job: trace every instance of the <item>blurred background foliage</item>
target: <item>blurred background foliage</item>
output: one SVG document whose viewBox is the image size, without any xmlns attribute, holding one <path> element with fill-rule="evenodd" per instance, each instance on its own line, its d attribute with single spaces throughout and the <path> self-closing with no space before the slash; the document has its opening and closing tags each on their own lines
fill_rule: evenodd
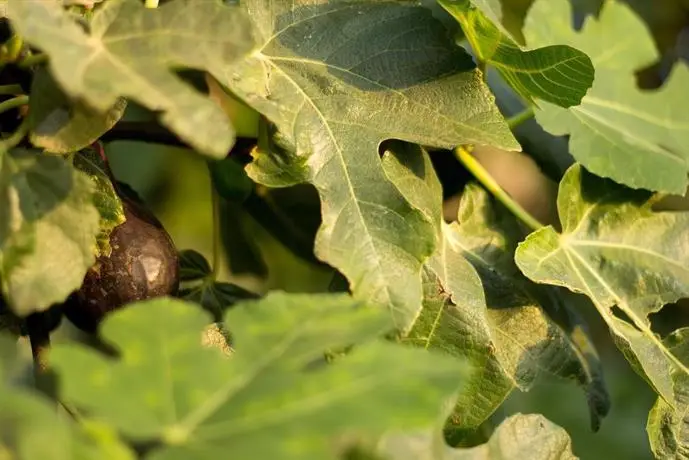
<svg viewBox="0 0 689 460">
<path fill-rule="evenodd" d="M 495 416 L 496 420 L 514 412 L 541 413 L 567 430 L 572 437 L 575 453 L 583 459 L 613 459 L 639 460 L 652 458 L 645 430 L 646 418 L 655 397 L 645 382 L 635 374 L 614 346 L 604 325 L 590 306 L 583 303 L 582 307 L 603 360 L 612 400 L 612 411 L 597 434 L 591 433 L 586 402 L 577 387 L 559 382 L 545 382 L 528 393 L 515 392 Z M 161 220 L 180 249 L 196 249 L 209 260 L 213 259 L 213 232 L 210 179 L 204 158 L 184 149 L 129 141 L 115 141 L 105 146 L 116 176 L 136 189 Z M 274 288 L 294 292 L 325 291 L 335 279 L 332 270 L 297 257 L 240 205 L 224 202 L 222 206 L 224 252 L 221 258 L 220 280 L 233 282 L 260 294 Z M 516 133 L 530 157 L 487 152 L 482 160 L 508 191 L 519 196 L 534 213 L 545 216 L 552 212 L 555 184 L 570 162 L 566 140 L 551 137 L 531 121 L 521 125 Z M 639 86 L 649 88 L 658 87 L 675 61 L 689 57 L 687 42 L 689 19 L 689 0 L 625 0 L 647 23 L 663 56 L 662 62 L 639 73 Z M 304 185 L 293 189 L 263 190 L 259 195 L 308 234 L 314 232 L 318 222 L 318 205 L 315 191 Z M 448 205 L 456 200 L 468 178 L 467 173 L 444 151 L 432 152 L 444 185 Z M 517 36 L 525 15 L 533 0 L 502 0 L 505 25 Z M 489 81 L 506 116 L 519 112 L 523 104 L 491 73 Z M 577 11 L 577 28 L 586 14 L 596 14 L 603 0 L 571 0 Z M 679 306 L 671 309 L 662 320 L 670 323 L 683 320 L 685 307 Z M 451 206 L 445 216 L 453 216 Z"/>
</svg>

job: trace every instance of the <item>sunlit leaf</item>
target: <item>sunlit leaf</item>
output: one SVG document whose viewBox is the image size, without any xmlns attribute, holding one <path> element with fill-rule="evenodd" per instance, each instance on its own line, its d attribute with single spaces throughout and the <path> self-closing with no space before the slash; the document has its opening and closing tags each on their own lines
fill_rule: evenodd
<svg viewBox="0 0 689 460">
<path fill-rule="evenodd" d="M 102 325 L 103 338 L 118 347 L 122 356 L 115 361 L 77 344 L 59 344 L 52 353 L 53 363 L 64 379 L 62 397 L 89 411 L 134 439 L 160 438 L 162 446 L 148 455 L 148 459 L 216 459 L 231 451 L 233 459 L 333 459 L 360 436 L 380 435 L 387 430 L 419 429 L 434 422 L 443 402 L 454 395 L 461 382 L 463 365 L 448 358 L 374 339 L 391 328 L 390 315 L 342 295 L 291 295 L 276 293 L 256 302 L 248 302 L 228 312 L 225 319 L 233 339 L 234 352 L 229 359 L 217 350 L 204 347 L 199 338 L 209 319 L 190 303 L 168 299 L 140 302 L 113 314 Z M 322 353 L 361 341 L 374 342 L 355 347 L 352 352 L 328 365 Z"/>
<path fill-rule="evenodd" d="M 649 434 L 651 448 L 656 458 L 689 458 L 689 377 L 681 372 L 673 374 L 674 407 L 666 402 L 662 398 L 658 398 L 649 415 L 647 426 L 647 430 Z M 665 346 L 685 363 L 689 363 L 689 328 L 682 328 L 669 335 L 664 341 Z"/>
<path fill-rule="evenodd" d="M 100 138 L 103 134 L 111 129 L 123 115 L 126 107 L 126 101 L 119 98 L 111 108 L 102 112 L 97 111 L 80 101 L 72 100 L 65 95 L 49 73 L 44 69 L 40 69 L 34 73 L 31 90 L 29 117 L 30 129 L 30 140 L 34 145 L 52 153 L 62 154 L 74 152 L 86 147 Z"/>
<path fill-rule="evenodd" d="M 558 233 L 551 227 L 546 227 L 531 234 L 517 249 L 516 260 L 519 267 L 528 277 L 537 282 L 561 286 L 589 297 L 608 326 L 617 345 L 635 368 L 667 403 L 676 409 L 673 381 L 677 373 L 689 378 L 689 370 L 652 329 L 649 316 L 669 303 L 689 295 L 689 243 L 687 239 L 689 224 L 689 213 L 653 212 L 651 206 L 654 201 L 648 192 L 636 191 L 597 177 L 576 164 L 570 168 L 561 182 L 558 197 L 558 207 L 563 233 Z"/>
<path fill-rule="evenodd" d="M 131 98 L 150 109 L 160 113 L 161 122 L 199 151 L 221 158 L 227 154 L 234 140 L 233 130 L 221 108 L 210 99 L 199 94 L 175 75 L 172 69 L 180 65 L 222 73 L 228 64 L 250 50 L 253 44 L 248 19 L 239 7 L 225 5 L 221 2 L 181 0 L 166 2 L 156 9 L 147 9 L 139 0 L 109 0 L 90 19 L 88 35 L 56 2 L 29 0 L 8 0 L 8 15 L 17 31 L 24 39 L 50 56 L 50 72 L 69 96 L 83 99 L 88 105 L 101 112 L 109 111 L 121 97 Z"/>
<path fill-rule="evenodd" d="M 389 177 L 409 200 L 437 224 L 441 240 L 438 249 L 427 264 L 424 276 L 424 308 L 405 341 L 430 349 L 438 349 L 473 362 L 475 370 L 460 396 L 453 417 L 456 428 L 475 428 L 494 412 L 514 388 L 529 390 L 541 375 L 553 375 L 577 381 L 584 389 L 589 405 L 593 429 L 598 429 L 601 418 L 609 411 L 609 400 L 597 354 L 580 323 L 568 314 L 566 305 L 554 290 L 537 286 L 522 275 L 514 263 L 513 255 L 522 234 L 515 218 L 504 208 L 493 202 L 485 191 L 472 183 L 464 189 L 457 223 L 447 225 L 442 220 L 442 198 L 440 186 L 427 154 L 417 147 L 390 143 L 383 157 L 383 164 Z M 559 322 L 554 321 L 547 312 L 558 313 Z"/>
<path fill-rule="evenodd" d="M 686 90 L 686 83 L 689 79 L 689 69 L 684 63 L 678 62 L 662 88 L 651 91 L 640 91 L 636 85 L 635 72 L 658 61 L 659 55 L 644 22 L 624 3 L 617 1 L 606 1 L 598 18 L 589 16 L 580 32 L 573 30 L 570 2 L 566 0 L 536 0 L 530 10 L 525 22 L 524 33 L 529 46 L 544 46 L 557 43 L 570 45 L 590 55 L 596 71 L 595 83 L 579 106 L 566 109 L 544 103 L 535 116 L 543 128 L 555 135 L 570 135 L 569 150 L 576 160 L 592 172 L 632 187 L 679 193 L 684 193 L 688 183 L 689 161 L 689 94 Z"/>
<path fill-rule="evenodd" d="M 531 50 L 523 50 L 496 21 L 495 6 L 473 0 L 439 0 L 440 4 L 457 19 L 479 59 L 496 68 L 505 81 L 520 95 L 530 102 L 536 99 L 552 103 L 565 108 L 578 105 L 593 83 L 594 77 L 594 69 L 590 59 L 585 53 L 566 45 L 553 45 Z"/>
<path fill-rule="evenodd" d="M 516 414 L 501 422 L 487 443 L 472 448 L 455 449 L 446 445 L 440 432 L 419 432 L 413 435 L 393 435 L 385 438 L 379 449 L 388 455 L 389 460 L 518 460 L 522 459 L 537 460 L 577 460 L 572 451 L 571 441 L 565 430 L 549 421 L 541 415 L 530 415 Z"/>
<path fill-rule="evenodd" d="M 15 347 L 0 334 L 0 433 L 0 458 L 23 460 L 40 459 L 63 460 L 87 460 L 96 458 L 106 460 L 135 460 L 134 453 L 124 444 L 113 430 L 84 418 L 79 425 L 72 423 L 70 419 L 60 418 L 53 405 L 38 394 L 19 388 L 6 385 L 2 378 L 4 369 L 12 365 L 11 360 L 17 357 Z"/>
<path fill-rule="evenodd" d="M 99 232 L 99 214 L 94 204 L 94 186 L 90 179 L 62 158 L 42 155 L 35 151 L 17 149 L 0 155 L 0 274 L 3 295 L 13 311 L 18 314 L 24 316 L 34 311 L 45 310 L 53 304 L 64 301 L 71 292 L 80 286 L 87 271 L 95 263 L 96 237 Z"/>
<path fill-rule="evenodd" d="M 316 238 L 315 255 L 345 274 L 355 295 L 391 309 L 398 328 L 407 329 L 419 312 L 421 299 L 421 265 L 434 249 L 433 228 L 423 215 L 408 203 L 387 179 L 379 162 L 378 145 L 391 138 L 450 148 L 462 143 L 492 144 L 511 149 L 519 149 L 468 54 L 455 44 L 443 26 L 426 8 L 397 2 L 335 1 L 272 2 L 265 0 L 250 0 L 243 3 L 254 21 L 259 49 L 218 80 L 276 125 L 284 155 L 259 150 L 248 172 L 254 180 L 273 186 L 285 186 L 300 182 L 311 182 L 321 195 L 323 223 Z M 286 170 L 281 180 L 275 173 Z"/>
</svg>

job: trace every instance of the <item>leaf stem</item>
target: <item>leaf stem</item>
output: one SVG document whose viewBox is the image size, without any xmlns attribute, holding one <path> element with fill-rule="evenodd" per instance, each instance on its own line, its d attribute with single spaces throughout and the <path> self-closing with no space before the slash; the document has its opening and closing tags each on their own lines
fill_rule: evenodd
<svg viewBox="0 0 689 460">
<path fill-rule="evenodd" d="M 459 160 L 486 189 L 511 212 L 531 229 L 535 231 L 543 227 L 541 223 L 530 214 L 505 191 L 501 187 L 475 157 L 471 156 L 470 149 L 465 146 L 460 146 L 455 149 L 455 154 Z"/>
<path fill-rule="evenodd" d="M 481 73 L 481 78 L 484 83 L 487 81 L 487 62 L 481 59 L 477 59 L 477 62 L 478 60 L 477 66 Z"/>
<path fill-rule="evenodd" d="M 43 53 L 35 54 L 26 57 L 21 60 L 16 65 L 21 68 L 27 68 L 46 63 L 49 59 L 48 55 Z"/>
<path fill-rule="evenodd" d="M 520 112 L 512 116 L 507 119 L 507 123 L 510 129 L 513 130 L 520 125 L 534 117 L 535 113 L 533 106 L 529 106 Z"/>
<path fill-rule="evenodd" d="M 29 103 L 29 95 L 22 95 L 0 102 L 0 114 L 13 109 L 20 107 Z M 7 86 L 12 86 L 11 84 Z"/>
<path fill-rule="evenodd" d="M 22 87 L 18 84 L 10 84 L 6 85 L 0 85 L 0 95 L 12 95 L 21 94 L 24 92 Z"/>
<path fill-rule="evenodd" d="M 0 140 L 0 155 L 18 145 L 24 138 L 29 131 L 29 123 L 28 118 L 24 118 L 24 119 L 19 127 L 16 131 L 6 138 Z"/>
<path fill-rule="evenodd" d="M 32 352 L 33 362 L 33 370 L 36 388 L 42 393 L 51 398 L 55 398 L 55 388 L 49 374 L 49 361 L 48 356 L 51 346 L 50 332 L 45 326 L 44 313 L 37 313 L 38 316 L 31 316 L 27 318 L 26 325 Z"/>
</svg>

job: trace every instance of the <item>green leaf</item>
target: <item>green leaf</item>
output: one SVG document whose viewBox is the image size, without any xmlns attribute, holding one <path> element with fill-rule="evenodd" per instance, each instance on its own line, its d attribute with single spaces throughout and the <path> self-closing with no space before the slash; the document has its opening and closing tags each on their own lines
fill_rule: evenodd
<svg viewBox="0 0 689 460">
<path fill-rule="evenodd" d="M 273 186 L 310 182 L 316 187 L 321 197 L 323 222 L 316 239 L 315 254 L 345 275 L 355 295 L 391 309 L 398 329 L 407 329 L 419 312 L 421 301 L 421 266 L 434 249 L 433 227 L 386 179 L 377 150 L 382 141 L 393 138 L 428 145 L 451 147 L 464 143 L 492 144 L 511 149 L 519 148 L 468 54 L 454 43 L 441 23 L 422 7 L 390 1 L 309 1 L 279 2 L 252 0 L 243 3 L 254 21 L 259 49 L 225 75 L 216 75 L 219 81 L 275 124 L 279 132 L 280 154 L 260 149 L 247 171 L 254 180 Z"/>
<path fill-rule="evenodd" d="M 452 250 L 444 234 L 446 228 L 442 219 L 442 187 L 434 171 L 428 155 L 419 147 L 398 142 L 387 143 L 382 160 L 387 176 L 413 205 L 426 214 L 429 221 L 436 223 L 439 246 L 423 273 L 423 308 L 408 335 L 402 339 L 403 342 L 426 348 L 438 349 L 450 355 L 466 359 L 473 365 L 473 371 L 458 398 L 453 418 L 460 421 L 459 428 L 473 428 L 479 426 L 505 399 L 515 386 L 503 371 L 498 361 L 490 351 L 490 338 L 485 326 L 464 312 L 486 308 L 482 284 L 475 270 L 462 255 Z M 460 297 L 456 306 L 449 300 L 453 292 Z M 442 282 L 437 273 L 443 274 Z"/>
<path fill-rule="evenodd" d="M 45 459 L 58 460 L 88 460 L 92 459 L 113 460 L 132 460 L 136 458 L 134 452 L 106 427 L 102 427 L 99 433 L 83 430 L 81 426 L 71 424 L 58 417 L 54 407 L 33 394 L 17 389 L 2 388 L 0 396 L 0 429 L 3 433 L 0 443 L 0 457 L 21 460 Z"/>
<path fill-rule="evenodd" d="M 390 460 L 514 460 L 522 459 L 537 460 L 573 460 L 578 458 L 572 452 L 571 440 L 565 430 L 537 414 L 524 415 L 518 413 L 504 420 L 497 428 L 487 443 L 472 448 L 456 449 L 446 445 L 440 432 L 420 431 L 414 434 L 404 435 L 392 435 L 385 438 L 379 449 L 386 454 Z"/>
<path fill-rule="evenodd" d="M 391 328 L 389 315 L 343 295 L 290 295 L 276 292 L 259 301 L 247 302 L 228 312 L 225 319 L 233 338 L 234 352 L 229 360 L 218 350 L 202 347 L 200 337 L 208 318 L 191 304 L 167 298 L 136 303 L 109 316 L 102 325 L 102 338 L 118 347 L 122 356 L 115 361 L 77 344 L 57 344 L 51 358 L 62 379 L 62 396 L 137 440 L 160 439 L 164 445 L 146 458 L 161 460 L 192 458 L 200 460 L 219 458 L 231 451 L 233 459 L 315 459 L 338 458 L 336 453 L 361 436 L 380 435 L 387 429 L 418 429 L 436 420 L 442 402 L 455 395 L 464 366 L 445 357 L 373 339 Z M 328 365 L 324 360 L 324 352 L 362 341 L 370 341 Z"/>
<path fill-rule="evenodd" d="M 424 308 L 405 341 L 465 358 L 474 365 L 475 371 L 459 398 L 453 418 L 459 421 L 454 427 L 460 429 L 475 428 L 493 413 L 515 387 L 527 391 L 540 375 L 547 374 L 575 380 L 584 388 L 589 405 L 593 429 L 598 430 L 601 418 L 609 411 L 609 398 L 603 382 L 601 364 L 584 328 L 568 312 L 562 300 L 553 289 L 537 287 L 520 273 L 513 260 L 513 254 L 522 235 L 516 220 L 505 208 L 492 202 L 488 193 L 473 183 L 464 189 L 457 223 L 446 225 L 442 219 L 442 201 L 441 188 L 428 156 L 421 148 L 390 143 L 383 157 L 383 164 L 389 177 L 414 205 L 424 210 L 430 220 L 436 222 L 442 241 L 439 248 L 427 264 L 424 276 Z M 553 320 L 547 311 L 558 313 L 559 323 Z"/>
<path fill-rule="evenodd" d="M 684 374 L 678 373 L 673 376 L 673 382 L 675 398 L 675 408 L 665 402 L 662 398 L 658 398 L 649 415 L 647 425 L 651 448 L 656 458 L 689 458 L 689 391 L 689 378 Z M 689 362 L 689 328 L 682 328 L 674 332 L 664 339 L 663 343 L 670 351 L 681 358 L 684 363 Z"/>
<path fill-rule="evenodd" d="M 55 303 L 64 301 L 71 292 L 80 286 L 87 271 L 95 263 L 96 240 L 99 230 L 99 214 L 94 205 L 94 188 L 90 179 L 62 158 L 41 155 L 34 151 L 18 149 L 0 155 L 0 278 L 2 282 L 2 294 L 14 312 L 21 316 L 46 309 Z"/>
<path fill-rule="evenodd" d="M 218 194 L 225 199 L 234 202 L 241 203 L 246 200 L 254 189 L 254 183 L 248 176 L 245 170 L 244 165 L 234 158 L 230 156 L 222 160 L 208 162 L 208 165 L 213 185 Z"/>
<path fill-rule="evenodd" d="M 119 98 L 110 109 L 101 112 L 97 111 L 80 101 L 69 99 L 60 88 L 51 75 L 45 69 L 41 68 L 34 73 L 31 90 L 30 107 L 28 118 L 30 126 L 30 139 L 33 145 L 40 147 L 51 153 L 62 154 L 74 152 L 86 147 L 100 138 L 103 134 L 111 129 L 123 116 L 126 106 L 126 100 Z"/>
<path fill-rule="evenodd" d="M 596 70 L 596 78 L 592 88 L 579 106 L 565 109 L 544 103 L 536 113 L 537 120 L 543 128 L 555 135 L 570 135 L 569 148 L 575 159 L 593 173 L 632 187 L 683 194 L 687 186 L 689 147 L 689 114 L 686 110 L 689 100 L 685 85 L 689 78 L 689 67 L 678 62 L 662 88 L 652 91 L 640 91 L 636 85 L 635 72 L 660 60 L 652 38 L 643 21 L 625 4 L 615 1 L 604 2 L 599 18 L 589 17 L 579 33 L 572 29 L 571 8 L 568 0 L 536 0 L 525 21 L 524 34 L 529 46 L 543 46 L 555 43 L 564 43 L 581 50 L 590 56 Z"/>
<path fill-rule="evenodd" d="M 229 283 L 206 280 L 194 287 L 186 288 L 181 289 L 178 296 L 183 299 L 199 304 L 206 310 L 213 315 L 214 321 L 218 322 L 222 320 L 224 312 L 242 300 L 259 298 L 258 295 L 235 284 Z"/>
<path fill-rule="evenodd" d="M 469 377 L 458 398 L 452 417 L 452 430 L 467 430 L 476 429 L 505 401 L 516 385 L 502 366 L 495 351 L 487 318 L 488 314 L 480 279 L 473 268 L 460 254 L 454 253 L 448 257 L 442 256 L 446 261 L 444 267 L 439 267 L 447 270 L 450 277 L 447 288 L 432 270 L 427 269 L 424 278 L 424 299 L 423 310 L 409 334 L 402 342 L 433 350 L 441 350 L 458 358 L 465 359 L 472 364 L 474 371 Z M 458 299 L 453 303 L 448 289 L 453 289 Z M 456 283 L 450 286 L 450 282 Z"/>
<path fill-rule="evenodd" d="M 119 438 L 116 433 L 109 429 L 85 418 L 81 419 L 79 425 L 71 423 L 69 419 L 59 417 L 54 407 L 43 397 L 23 389 L 4 384 L 3 374 L 17 357 L 16 346 L 0 334 L 0 433 L 0 458 L 23 460 L 43 459 L 60 460 L 87 460 L 96 458 L 106 460 L 134 460 L 134 454 Z"/>
<path fill-rule="evenodd" d="M 184 250 L 179 253 L 180 267 L 180 281 L 183 282 L 202 280 L 210 274 L 212 270 L 209 263 L 203 255 L 194 250 Z"/>
<path fill-rule="evenodd" d="M 197 303 L 213 315 L 216 321 L 221 321 L 224 311 L 235 305 L 238 301 L 249 299 L 255 299 L 260 296 L 235 284 L 207 280 L 194 287 L 181 289 L 179 295 L 183 299 Z"/>
<path fill-rule="evenodd" d="M 558 233 L 550 226 L 532 233 L 517 249 L 516 262 L 523 273 L 536 282 L 562 286 L 589 297 L 608 326 L 617 345 L 640 374 L 645 377 L 663 399 L 674 408 L 673 375 L 677 372 L 689 378 L 689 370 L 661 341 L 651 328 L 649 315 L 660 310 L 664 304 L 689 296 L 689 245 L 685 243 L 689 219 L 689 213 L 653 212 L 651 206 L 655 200 L 648 192 L 632 190 L 606 179 L 598 178 L 576 164 L 568 170 L 561 182 L 558 197 L 558 207 L 563 233 Z"/>
<path fill-rule="evenodd" d="M 96 111 L 107 112 L 122 97 L 130 98 L 160 114 L 161 122 L 200 152 L 221 158 L 227 154 L 234 140 L 234 134 L 223 111 L 214 101 L 199 94 L 172 73 L 179 65 L 222 73 L 231 62 L 250 50 L 253 44 L 248 19 L 238 6 L 227 6 L 218 1 L 174 0 L 154 9 L 147 9 L 139 0 L 110 0 L 97 10 L 90 22 L 88 35 L 56 2 L 9 0 L 7 13 L 17 31 L 26 41 L 39 48 L 50 56 L 50 72 L 69 96 L 82 99 Z"/>
<path fill-rule="evenodd" d="M 212 315 L 215 322 L 221 322 L 226 310 L 242 300 L 259 298 L 258 295 L 234 284 L 216 281 L 210 265 L 203 255 L 193 250 L 185 250 L 180 253 L 180 279 L 183 283 L 178 294 L 179 298 L 199 304 Z"/>
<path fill-rule="evenodd" d="M 105 256 L 110 256 L 112 249 L 110 243 L 110 235 L 113 229 L 126 221 L 122 202 L 113 185 L 106 160 L 102 157 L 97 148 L 90 147 L 81 150 L 74 156 L 73 161 L 75 168 L 88 175 L 94 183 L 95 192 L 94 197 L 94 203 L 100 215 L 100 231 L 97 238 L 97 246 L 96 257 Z"/>
<path fill-rule="evenodd" d="M 470 0 L 471 4 L 481 11 L 485 17 L 491 21 L 497 28 L 502 28 L 502 8 L 500 0 Z M 448 2 L 458 2 L 460 3 L 466 0 L 445 0 Z"/>
<path fill-rule="evenodd" d="M 466 36 L 479 59 L 496 68 L 505 81 L 520 95 L 530 103 L 537 99 L 566 108 L 578 105 L 593 83 L 594 77 L 594 69 L 590 58 L 584 53 L 567 45 L 553 45 L 531 50 L 523 50 L 500 25 L 493 10 L 494 6 L 468 0 L 439 0 L 440 4 L 460 23 Z M 479 3 L 475 7 L 472 3 Z"/>
</svg>

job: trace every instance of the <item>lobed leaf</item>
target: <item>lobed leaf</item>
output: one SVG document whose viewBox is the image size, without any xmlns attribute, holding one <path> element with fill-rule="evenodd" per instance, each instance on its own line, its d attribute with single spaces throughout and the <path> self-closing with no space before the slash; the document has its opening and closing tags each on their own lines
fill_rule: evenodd
<svg viewBox="0 0 689 460">
<path fill-rule="evenodd" d="M 194 250 L 184 250 L 179 253 L 180 267 L 180 282 L 197 281 L 203 280 L 213 271 L 209 263 L 203 255 Z"/>
<path fill-rule="evenodd" d="M 0 433 L 0 457 L 21 460 L 26 460 L 42 458 L 54 460 L 86 460 L 96 458 L 106 460 L 134 460 L 134 454 L 109 428 L 85 418 L 77 425 L 59 416 L 54 407 L 42 396 L 14 386 L 7 385 L 3 378 L 3 371 L 12 365 L 12 361 L 16 359 L 16 347 L 0 333 Z"/>
<path fill-rule="evenodd" d="M 319 258 L 345 274 L 355 295 L 391 309 L 398 329 L 407 330 L 419 312 L 421 303 L 421 266 L 434 249 L 433 228 L 423 215 L 408 203 L 386 179 L 377 150 L 382 141 L 393 138 L 435 146 L 453 147 L 461 143 L 492 144 L 511 149 L 519 148 L 468 54 L 456 46 L 440 22 L 424 7 L 396 2 L 299 0 L 292 2 L 253 0 L 243 2 L 254 23 L 259 49 L 217 79 L 277 126 L 279 152 L 259 148 L 248 172 L 254 180 L 272 186 L 285 186 L 301 182 L 311 182 L 320 193 L 323 222 L 316 237 L 315 252 Z"/>
<path fill-rule="evenodd" d="M 180 253 L 180 279 L 183 283 L 177 296 L 183 299 L 200 305 L 213 316 L 215 322 L 221 322 L 224 316 L 225 311 L 241 300 L 258 299 L 258 295 L 237 285 L 229 283 L 216 281 L 210 265 L 203 255 L 193 250 L 185 250 Z"/>
<path fill-rule="evenodd" d="M 618 1 L 605 2 L 598 18 L 589 17 L 579 33 L 572 29 L 571 6 L 567 0 L 535 0 L 525 22 L 524 35 L 529 46 L 543 46 L 555 43 L 564 43 L 581 50 L 590 56 L 596 70 L 596 78 L 592 88 L 583 99 L 581 105 L 567 109 L 544 103 L 536 113 L 537 120 L 545 130 L 555 135 L 569 135 L 569 150 L 576 160 L 593 173 L 632 187 L 683 194 L 688 184 L 687 177 L 689 170 L 689 115 L 685 109 L 689 101 L 689 96 L 685 90 L 685 83 L 689 78 L 689 67 L 679 62 L 662 88 L 651 91 L 641 91 L 636 85 L 635 72 L 658 61 L 659 55 L 652 38 L 641 18 L 637 17 L 628 6 Z"/>
<path fill-rule="evenodd" d="M 172 70 L 179 66 L 202 69 L 221 74 L 229 64 L 249 51 L 253 46 L 248 20 L 239 6 L 228 6 L 215 1 L 174 0 L 154 9 L 147 9 L 139 0 L 110 0 L 95 12 L 89 24 L 89 34 L 67 14 L 58 3 L 39 0 L 8 0 L 7 13 L 17 31 L 25 40 L 49 55 L 51 74 L 70 97 L 82 99 L 95 110 L 106 113 L 123 97 L 130 98 L 159 113 L 163 124 L 199 151 L 220 158 L 224 157 L 234 141 L 234 134 L 225 114 L 216 103 L 198 93 L 176 76 Z"/>
<path fill-rule="evenodd" d="M 689 225 L 689 213 L 652 212 L 653 197 L 648 192 L 632 190 L 606 179 L 598 178 L 577 164 L 568 170 L 561 182 L 558 197 L 558 207 L 563 233 L 558 233 L 550 226 L 532 233 L 517 249 L 516 262 L 523 273 L 536 282 L 562 286 L 589 297 L 607 324 L 617 345 L 638 372 L 648 381 L 663 400 L 676 411 L 683 405 L 675 393 L 675 379 L 689 377 L 689 370 L 684 363 L 651 329 L 650 315 L 658 311 L 666 304 L 687 296 L 689 292 L 689 244 L 686 230 Z"/>
<path fill-rule="evenodd" d="M 90 179 L 62 158 L 42 155 L 35 151 L 16 149 L 10 152 L 0 153 L 0 278 L 2 282 L 2 294 L 14 313 L 21 316 L 49 308 L 52 304 L 64 301 L 71 292 L 81 286 L 85 274 L 95 261 L 96 237 L 99 231 L 99 214 L 94 204 L 94 188 Z"/>
<path fill-rule="evenodd" d="M 594 68 L 590 58 L 585 53 L 566 45 L 551 45 L 532 50 L 523 50 L 496 20 L 495 6 L 474 0 L 437 0 L 460 23 L 466 36 L 479 59 L 494 67 L 511 87 L 527 101 L 532 102 L 537 99 L 566 108 L 578 105 L 592 85 L 594 78 Z"/>
<path fill-rule="evenodd" d="M 659 397 L 649 414 L 647 425 L 651 448 L 656 458 L 689 458 L 689 394 L 687 390 L 689 386 L 689 378 L 684 374 L 676 372 L 673 376 L 673 384 L 675 408 Z M 670 351 L 682 359 L 684 363 L 689 362 L 689 328 L 682 328 L 677 330 L 664 339 L 663 343 Z"/>
<path fill-rule="evenodd" d="M 52 354 L 53 364 L 64 380 L 61 386 L 63 397 L 97 416 L 134 440 L 160 439 L 162 447 L 148 454 L 150 459 L 217 458 L 231 451 L 233 459 L 279 458 L 331 459 L 361 436 L 378 436 L 388 429 L 417 429 L 434 420 L 442 402 L 456 393 L 464 366 L 448 358 L 373 340 L 392 326 L 387 313 L 367 306 L 345 295 L 291 295 L 275 292 L 262 300 L 246 302 L 227 312 L 225 319 L 232 335 L 234 352 L 231 358 L 201 345 L 200 335 L 209 319 L 191 304 L 178 300 L 162 299 L 139 302 L 108 317 L 101 327 L 103 338 L 120 349 L 120 359 L 108 359 L 80 345 L 58 344 Z M 324 352 L 371 340 L 329 365 L 324 360 Z"/>
<path fill-rule="evenodd" d="M 221 322 L 224 312 L 228 309 L 234 306 L 240 301 L 248 299 L 255 299 L 260 296 L 255 293 L 247 290 L 235 284 L 230 283 L 213 281 L 208 279 L 192 287 L 186 287 L 180 290 L 178 296 L 185 300 L 199 304 L 207 311 L 212 314 L 216 322 Z"/>
<path fill-rule="evenodd" d="M 524 415 L 518 413 L 504 420 L 497 428 L 487 443 L 471 448 L 452 448 L 446 445 L 440 432 L 421 432 L 411 435 L 392 435 L 385 438 L 378 449 L 387 454 L 390 460 L 516 460 L 520 459 L 539 460 L 572 460 L 578 458 L 572 453 L 571 440 L 565 430 L 549 421 L 540 415 Z"/>
<path fill-rule="evenodd" d="M 453 416 L 457 428 L 475 428 L 492 414 L 515 387 L 527 391 L 542 374 L 554 375 L 577 381 L 584 389 L 589 405 L 593 430 L 598 430 L 601 418 L 607 414 L 610 402 L 603 379 L 601 364 L 582 324 L 571 314 L 565 301 L 556 291 L 533 284 L 520 273 L 513 260 L 513 254 L 522 235 L 516 220 L 506 209 L 492 203 L 487 192 L 472 183 L 465 188 L 459 210 L 458 222 L 447 226 L 442 219 L 442 197 L 439 183 L 427 154 L 419 147 L 391 144 L 382 159 L 389 177 L 406 197 L 436 223 L 441 241 L 438 249 L 426 265 L 424 276 L 424 309 L 404 341 L 467 359 L 473 364 L 475 370 L 460 396 Z"/>
<path fill-rule="evenodd" d="M 35 146 L 42 148 L 47 152 L 59 154 L 72 153 L 87 147 L 97 140 L 114 126 L 122 117 L 126 108 L 126 99 L 119 98 L 110 108 L 102 112 L 95 110 L 80 100 L 73 100 L 66 96 L 46 69 L 38 69 L 34 74 L 31 89 L 30 108 L 28 116 L 30 131 L 29 135 L 31 143 Z"/>
</svg>

